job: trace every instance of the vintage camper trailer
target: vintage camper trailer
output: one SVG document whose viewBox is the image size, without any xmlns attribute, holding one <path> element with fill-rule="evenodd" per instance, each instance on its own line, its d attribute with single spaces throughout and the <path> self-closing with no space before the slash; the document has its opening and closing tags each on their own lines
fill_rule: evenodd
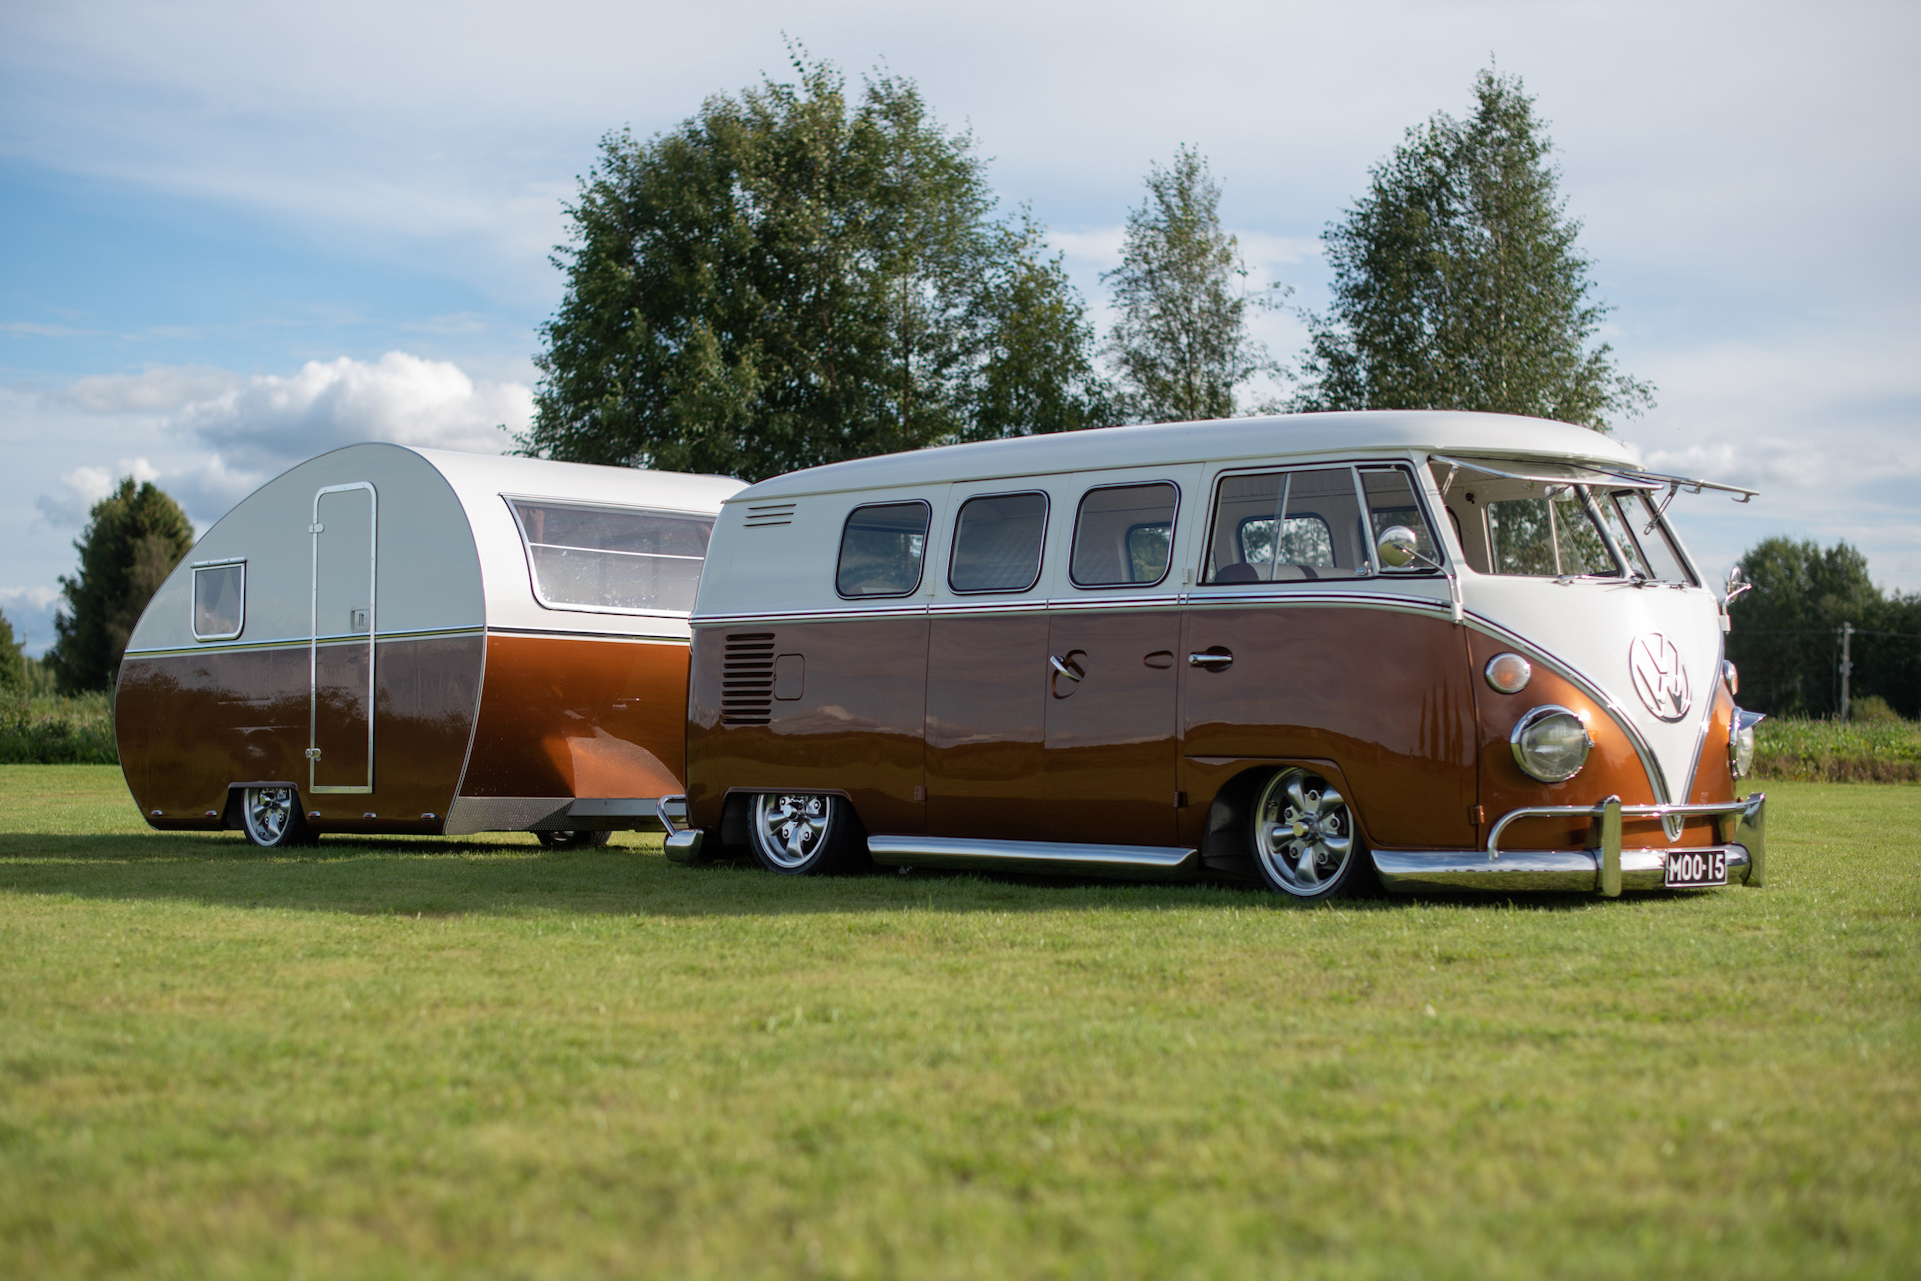
<svg viewBox="0 0 1921 1281">
<path fill-rule="evenodd" d="M 1242 875 L 1303 899 L 1338 893 L 1373 872 L 1392 889 L 1592 889 L 1761 883 L 1765 798 L 1736 796 L 1757 719 L 1735 707 L 1736 673 L 1723 662 L 1724 602 L 1692 565 L 1663 512 L 1676 492 L 1731 488 L 1643 471 L 1615 440 L 1569 425 L 1497 415 L 1394 411 L 1158 425 L 973 444 L 838 464 L 768 480 L 723 505 L 694 616 L 687 759 L 690 830 L 669 837 L 670 854 L 691 859 L 708 843 L 747 849 L 776 872 L 819 872 L 865 854 L 883 865 L 968 867 L 1136 876 Z"/>
<path fill-rule="evenodd" d="M 740 481 L 363 443 L 316 457 L 269 482 L 211 528 L 155 595 L 133 632 L 116 688 L 116 728 L 126 781 L 148 822 L 162 829 L 240 828 L 258 845 L 298 843 L 324 832 L 455 834 L 492 830 L 535 830 L 549 843 L 605 841 L 606 830 L 663 824 L 657 801 L 681 793 L 688 622 L 715 514 Z"/>
</svg>

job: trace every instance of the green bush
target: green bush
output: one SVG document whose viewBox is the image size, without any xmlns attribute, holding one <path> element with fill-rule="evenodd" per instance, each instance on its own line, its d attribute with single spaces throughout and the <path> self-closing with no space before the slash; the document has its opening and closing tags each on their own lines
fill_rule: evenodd
<svg viewBox="0 0 1921 1281">
<path fill-rule="evenodd" d="M 0 764 L 118 764 L 109 694 L 99 692 L 70 697 L 46 695 L 0 704 Z"/>
<path fill-rule="evenodd" d="M 1921 725 L 1890 715 L 1872 720 L 1858 718 L 1847 722 L 1822 719 L 1771 718 L 1758 725 L 1755 773 L 1757 778 L 1800 781 L 1848 781 L 1893 782 L 1921 780 Z"/>
<path fill-rule="evenodd" d="M 1878 695 L 1869 695 L 1851 700 L 1849 711 L 1849 720 L 1863 724 L 1885 724 L 1902 720 L 1886 699 Z"/>
</svg>

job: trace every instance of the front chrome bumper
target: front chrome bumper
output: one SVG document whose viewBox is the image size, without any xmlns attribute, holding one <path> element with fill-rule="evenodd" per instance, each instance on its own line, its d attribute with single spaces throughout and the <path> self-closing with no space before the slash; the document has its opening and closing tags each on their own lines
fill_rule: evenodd
<svg viewBox="0 0 1921 1281">
<path fill-rule="evenodd" d="M 1382 883 L 1394 891 L 1589 891 L 1613 898 L 1625 891 L 1663 888 L 1668 850 L 1656 848 L 1623 849 L 1622 819 L 1712 815 L 1717 818 L 1718 849 L 1728 855 L 1728 883 L 1759 887 L 1765 882 L 1766 860 L 1765 794 L 1757 792 L 1739 801 L 1702 805 L 1624 805 L 1614 796 L 1594 806 L 1529 807 L 1512 811 L 1494 824 L 1486 852 L 1376 850 L 1371 853 Z M 1580 850 L 1501 850 L 1500 836 L 1513 822 L 1526 818 L 1565 818 L 1584 815 L 1590 819 L 1590 846 Z"/>
</svg>

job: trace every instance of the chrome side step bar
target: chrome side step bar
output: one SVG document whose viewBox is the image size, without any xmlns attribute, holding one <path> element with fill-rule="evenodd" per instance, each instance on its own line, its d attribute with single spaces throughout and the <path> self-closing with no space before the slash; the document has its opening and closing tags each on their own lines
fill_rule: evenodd
<svg viewBox="0 0 1921 1281">
<path fill-rule="evenodd" d="M 1193 848 L 1132 846 L 884 835 L 868 837 L 868 850 L 876 863 L 891 866 L 992 870 L 1032 874 L 1108 877 L 1161 880 L 1193 877 L 1200 869 L 1199 851 Z"/>
</svg>

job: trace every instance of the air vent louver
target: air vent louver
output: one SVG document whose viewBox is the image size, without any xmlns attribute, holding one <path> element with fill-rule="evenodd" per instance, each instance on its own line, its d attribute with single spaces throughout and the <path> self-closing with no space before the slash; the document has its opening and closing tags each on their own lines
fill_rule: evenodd
<svg viewBox="0 0 1921 1281">
<path fill-rule="evenodd" d="M 730 633 L 726 638 L 723 663 L 721 720 L 723 725 L 734 726 L 764 725 L 769 723 L 774 683 L 775 637 L 774 633 Z"/>
<path fill-rule="evenodd" d="M 749 528 L 792 524 L 797 504 L 792 502 L 781 503 L 749 504 L 742 524 Z"/>
</svg>

